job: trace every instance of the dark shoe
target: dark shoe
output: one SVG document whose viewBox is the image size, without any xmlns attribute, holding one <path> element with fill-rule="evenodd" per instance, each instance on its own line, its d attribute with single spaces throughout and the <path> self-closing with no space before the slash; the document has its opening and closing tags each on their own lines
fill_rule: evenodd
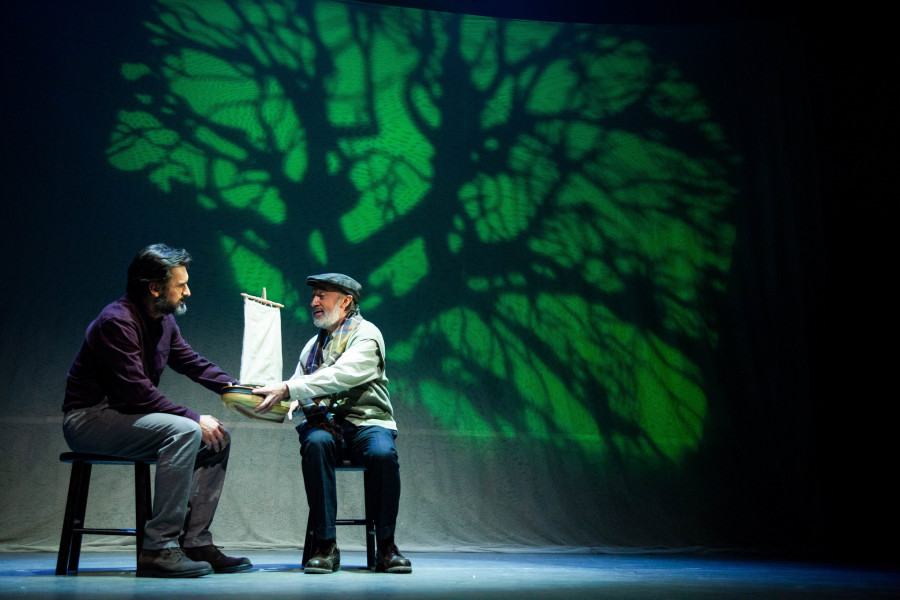
<svg viewBox="0 0 900 600">
<path fill-rule="evenodd" d="M 304 567 L 305 573 L 312 574 L 324 574 L 334 572 L 340 569 L 340 552 L 336 545 L 335 540 L 326 540 L 317 545 L 316 549 L 312 557 L 309 559 Z"/>
<path fill-rule="evenodd" d="M 411 573 L 412 569 L 410 560 L 406 558 L 402 555 L 394 542 L 392 539 L 379 543 L 378 551 L 376 555 L 376 571 L 390 573 Z"/>
<path fill-rule="evenodd" d="M 213 573 L 213 567 L 207 562 L 190 560 L 179 546 L 157 550 L 142 550 L 139 556 L 137 564 L 137 577 L 155 577 L 178 578 L 198 577 Z"/>
<path fill-rule="evenodd" d="M 252 564 L 248 558 L 244 557 L 230 557 L 223 554 L 216 545 L 208 545 L 203 547 L 184 548 L 185 555 L 192 560 L 197 561 L 204 561 L 209 563 L 216 573 L 230 573 L 242 571 L 252 568 Z"/>
</svg>

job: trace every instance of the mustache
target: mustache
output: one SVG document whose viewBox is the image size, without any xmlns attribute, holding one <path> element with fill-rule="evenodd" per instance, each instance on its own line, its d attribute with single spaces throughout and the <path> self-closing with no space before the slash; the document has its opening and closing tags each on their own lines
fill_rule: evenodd
<svg viewBox="0 0 900 600">
<path fill-rule="evenodd" d="M 173 314 L 177 316 L 181 316 L 187 312 L 187 306 L 184 298 L 180 298 L 177 302 L 172 303 L 163 297 L 157 297 L 154 303 L 157 309 L 163 314 Z"/>
</svg>

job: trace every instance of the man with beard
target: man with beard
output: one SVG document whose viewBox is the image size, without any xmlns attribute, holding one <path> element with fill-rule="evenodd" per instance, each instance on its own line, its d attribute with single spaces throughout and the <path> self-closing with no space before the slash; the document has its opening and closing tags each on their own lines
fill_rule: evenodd
<svg viewBox="0 0 900 600">
<path fill-rule="evenodd" d="M 366 505 L 373 508 L 377 541 L 376 568 L 380 572 L 411 573 L 411 562 L 399 552 L 394 540 L 400 493 L 399 463 L 395 443 L 397 431 L 387 386 L 383 337 L 378 327 L 361 317 L 358 306 L 362 286 L 357 281 L 343 274 L 329 273 L 308 277 L 307 282 L 313 289 L 311 305 L 313 322 L 321 330 L 304 347 L 294 374 L 288 381 L 269 384 L 253 391 L 265 397 L 256 408 L 257 412 L 266 413 L 279 401 L 291 399 L 288 417 L 300 409 L 306 419 L 296 428 L 299 434 L 305 490 L 317 542 L 304 568 L 306 573 L 332 573 L 340 568 L 340 552 L 336 545 L 336 503 L 335 466 L 344 455 L 367 468 Z"/>
<path fill-rule="evenodd" d="M 214 572 L 227 574 L 252 568 L 249 559 L 225 556 L 213 543 L 209 529 L 223 486 L 230 449 L 230 435 L 220 421 L 210 415 L 201 415 L 168 399 L 157 387 L 166 364 L 217 394 L 224 385 L 237 383 L 227 373 L 192 349 L 183 339 L 173 316 L 186 312 L 185 298 L 190 296 L 187 267 L 192 257 L 185 251 L 158 244 L 140 250 L 128 269 L 126 295 L 105 307 L 89 327 L 69 372 L 65 394 L 63 432 L 69 447 L 75 451 L 157 461 L 152 516 L 146 524 L 143 546 L 138 559 L 137 577 L 196 577 Z"/>
</svg>

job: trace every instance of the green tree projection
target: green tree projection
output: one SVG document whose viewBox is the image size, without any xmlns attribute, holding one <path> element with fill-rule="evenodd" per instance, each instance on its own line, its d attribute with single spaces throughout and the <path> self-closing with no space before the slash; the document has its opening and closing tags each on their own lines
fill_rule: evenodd
<svg viewBox="0 0 900 600">
<path fill-rule="evenodd" d="M 395 396 L 452 435 L 478 440 L 526 435 L 537 443 L 575 445 L 594 460 L 613 453 L 626 459 L 679 461 L 701 440 L 708 400 L 702 361 L 716 342 L 717 327 L 704 307 L 722 292 L 735 230 L 726 217 L 735 192 L 729 178 L 736 159 L 696 87 L 628 28 L 503 20 L 328 0 L 162 0 L 146 25 L 154 51 L 121 67 L 135 102 L 120 112 L 107 154 L 113 167 L 142 173 L 163 192 L 188 190 L 232 265 L 236 288 L 262 288 L 288 305 L 287 317 L 308 322 L 306 274 L 333 268 L 352 272 L 364 285 L 363 313 L 384 329 Z"/>
</svg>

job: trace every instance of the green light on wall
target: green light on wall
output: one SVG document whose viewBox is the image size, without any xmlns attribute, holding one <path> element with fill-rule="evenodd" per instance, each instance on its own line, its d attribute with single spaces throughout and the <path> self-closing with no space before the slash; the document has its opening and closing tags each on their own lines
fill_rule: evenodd
<svg viewBox="0 0 900 600">
<path fill-rule="evenodd" d="M 258 295 L 264 287 L 267 292 L 267 297 L 274 299 L 283 304 L 297 319 L 306 319 L 308 315 L 304 301 L 307 293 L 307 289 L 298 290 L 284 275 L 280 269 L 266 261 L 260 252 L 253 250 L 265 244 L 253 231 L 247 231 L 239 238 L 223 235 L 220 240 L 223 253 L 228 257 L 236 287 L 242 291 Z M 300 291 L 304 292 L 302 297 Z"/>
<path fill-rule="evenodd" d="M 392 386 L 433 425 L 455 436 L 491 441 L 520 435 L 550 447 L 572 447 L 598 461 L 611 452 L 643 464 L 683 461 L 701 441 L 709 402 L 698 350 L 715 345 L 718 329 L 701 308 L 724 289 L 735 231 L 726 218 L 735 194 L 731 170 L 739 161 L 698 89 L 671 62 L 659 63 L 649 42 L 628 28 L 487 19 L 379 5 L 322 0 L 291 4 L 270 0 L 156 2 L 157 18 L 146 24 L 153 50 L 122 65 L 123 84 L 134 90 L 134 102 L 121 110 L 107 150 L 111 167 L 142 174 L 151 186 L 203 209 L 233 274 L 233 285 L 300 302 L 306 268 L 349 269 L 365 285 L 363 311 L 386 331 Z M 291 317 L 306 324 L 307 312 L 298 308 Z"/>
<path fill-rule="evenodd" d="M 401 248 L 380 267 L 371 274 L 369 281 L 372 285 L 380 288 L 387 287 L 395 298 L 402 296 L 416 290 L 418 283 L 429 273 L 428 257 L 423 238 L 419 237 L 412 240 Z"/>
</svg>

